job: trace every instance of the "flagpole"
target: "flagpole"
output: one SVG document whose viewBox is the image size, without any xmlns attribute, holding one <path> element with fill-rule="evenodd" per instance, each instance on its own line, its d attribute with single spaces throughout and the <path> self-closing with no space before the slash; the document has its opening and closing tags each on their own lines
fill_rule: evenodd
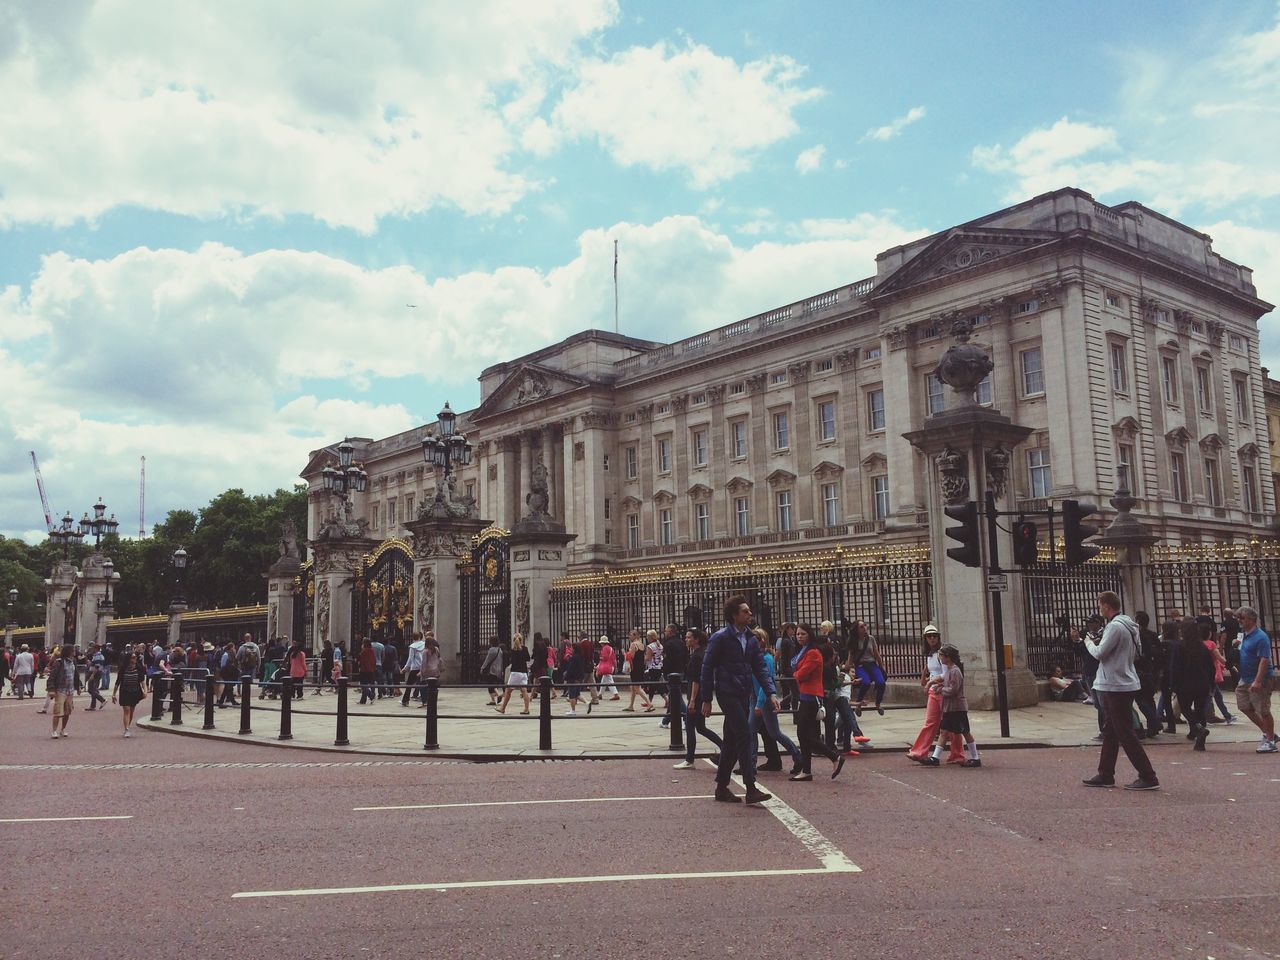
<svg viewBox="0 0 1280 960">
<path fill-rule="evenodd" d="M 615 333 L 619 333 L 618 292 L 618 240 L 614 239 L 614 262 L 613 273 L 615 300 Z"/>
</svg>

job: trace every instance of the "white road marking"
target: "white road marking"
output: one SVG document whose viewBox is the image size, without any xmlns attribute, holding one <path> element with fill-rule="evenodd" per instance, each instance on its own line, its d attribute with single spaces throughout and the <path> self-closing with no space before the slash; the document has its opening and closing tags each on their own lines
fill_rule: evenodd
<svg viewBox="0 0 1280 960">
<path fill-rule="evenodd" d="M 232 899 L 313 896 L 418 891 L 443 891 L 464 889 L 631 882 L 674 880 L 689 879 L 693 880 L 811 875 L 819 875 L 835 872 L 858 872 L 858 868 L 850 864 L 853 869 L 820 867 L 811 868 L 645 874 L 536 878 L 401 884 L 372 886 L 238 892 L 232 895 Z"/>
<path fill-rule="evenodd" d="M 771 799 L 761 805 L 770 811 L 788 831 L 800 841 L 802 845 L 823 864 L 824 869 L 833 872 L 853 873 L 862 871 L 838 847 L 827 838 L 809 821 L 774 794 Z M 733 776 L 732 780 L 745 790 L 745 785 L 739 776 Z M 703 758 L 708 764 L 714 766 L 709 759 Z"/>
<path fill-rule="evenodd" d="M 1030 838 L 998 822 L 983 816 L 946 798 L 935 795 L 913 785 L 882 773 L 872 771 L 872 774 L 900 785 L 924 796 L 938 801 L 964 813 L 1002 832 L 1024 841 L 1029 841 Z"/>
<path fill-rule="evenodd" d="M 27 823 L 50 822 L 85 821 L 124 820 L 133 819 L 133 815 L 115 815 L 111 816 L 45 817 L 0 819 L 0 823 Z"/>
<path fill-rule="evenodd" d="M 713 795 L 680 795 L 678 796 L 651 796 L 553 799 L 471 802 L 378 806 L 365 806 L 352 808 L 354 812 L 375 811 L 433 809 L 484 807 L 518 805 L 573 804 L 611 802 L 656 801 L 711 799 Z"/>
</svg>

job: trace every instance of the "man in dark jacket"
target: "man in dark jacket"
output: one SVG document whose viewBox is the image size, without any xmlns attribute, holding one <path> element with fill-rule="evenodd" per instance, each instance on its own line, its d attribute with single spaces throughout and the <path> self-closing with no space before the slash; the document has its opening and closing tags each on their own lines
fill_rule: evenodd
<svg viewBox="0 0 1280 960">
<path fill-rule="evenodd" d="M 688 650 L 677 625 L 671 624 L 666 627 L 662 641 L 663 653 L 663 673 L 668 677 L 674 674 L 684 675 L 688 664 Z M 668 710 L 661 723 L 662 728 L 668 728 L 674 717 L 675 722 L 682 723 L 685 715 L 681 688 L 677 688 L 677 696 L 668 705 Z"/>
<path fill-rule="evenodd" d="M 726 602 L 724 610 L 726 625 L 710 637 L 704 656 L 699 688 L 703 717 L 711 716 L 713 694 L 724 716 L 723 741 L 717 773 L 715 801 L 737 803 L 743 799 L 730 792 L 729 783 L 735 764 L 740 767 L 746 790 L 746 803 L 760 803 L 771 799 L 771 795 L 756 788 L 755 738 L 749 729 L 753 695 L 752 676 L 769 696 L 774 712 L 780 709 L 773 680 L 766 668 L 758 639 L 748 626 L 753 615 L 744 596 L 733 596 Z"/>
</svg>

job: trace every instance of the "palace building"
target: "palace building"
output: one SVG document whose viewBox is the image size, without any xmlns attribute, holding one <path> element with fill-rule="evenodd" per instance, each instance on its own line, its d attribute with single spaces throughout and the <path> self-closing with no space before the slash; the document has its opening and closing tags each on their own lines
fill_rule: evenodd
<svg viewBox="0 0 1280 960">
<path fill-rule="evenodd" d="M 1017 507 L 1032 510 L 1069 497 L 1104 503 L 1123 485 L 1138 499 L 1132 513 L 1168 543 L 1246 539 L 1275 523 L 1272 440 L 1259 355 L 1258 319 L 1272 308 L 1258 298 L 1250 270 L 1215 253 L 1211 238 L 1133 201 L 1108 207 L 1078 189 L 1061 189 L 879 254 L 873 276 L 668 344 L 591 330 L 480 371 L 480 406 L 459 414 L 458 427 L 474 443 L 474 460 L 457 474 L 457 493 L 474 498 L 477 515 L 508 529 L 522 516 L 537 462 L 547 471 L 550 513 L 576 537 L 566 548 L 569 573 L 877 542 L 909 544 L 927 542 L 929 517 L 940 512 L 924 456 L 902 437 L 955 402 L 933 372 L 960 319 L 996 365 L 976 396 L 1033 432 L 1014 452 L 1009 481 Z M 382 439 L 350 438 L 370 480 L 351 505 L 374 541 L 404 536 L 404 526 L 434 495 L 436 475 L 423 459 L 422 440 L 438 426 L 432 423 Z M 308 535 L 314 540 L 328 510 L 320 473 L 337 451 L 335 445 L 315 452 L 302 474 L 313 490 Z"/>
</svg>

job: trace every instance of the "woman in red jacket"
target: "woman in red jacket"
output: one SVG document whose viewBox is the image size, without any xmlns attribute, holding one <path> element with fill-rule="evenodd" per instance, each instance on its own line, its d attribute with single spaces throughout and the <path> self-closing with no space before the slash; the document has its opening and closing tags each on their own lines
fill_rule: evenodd
<svg viewBox="0 0 1280 960">
<path fill-rule="evenodd" d="M 796 639 L 801 648 L 792 661 L 792 674 L 799 693 L 799 706 L 796 720 L 801 754 L 800 768 L 789 779 L 793 781 L 809 781 L 813 779 L 811 767 L 812 756 L 816 753 L 826 757 L 832 764 L 831 779 L 835 779 L 841 771 L 845 760 L 843 755 L 827 747 L 821 736 L 818 718 L 818 708 L 824 697 L 823 674 L 823 660 L 818 638 L 810 624 L 801 624 L 797 628 Z"/>
<path fill-rule="evenodd" d="M 375 700 L 376 657 L 371 639 L 365 637 L 357 657 L 358 674 L 361 691 L 361 697 L 358 706 Z"/>
</svg>

